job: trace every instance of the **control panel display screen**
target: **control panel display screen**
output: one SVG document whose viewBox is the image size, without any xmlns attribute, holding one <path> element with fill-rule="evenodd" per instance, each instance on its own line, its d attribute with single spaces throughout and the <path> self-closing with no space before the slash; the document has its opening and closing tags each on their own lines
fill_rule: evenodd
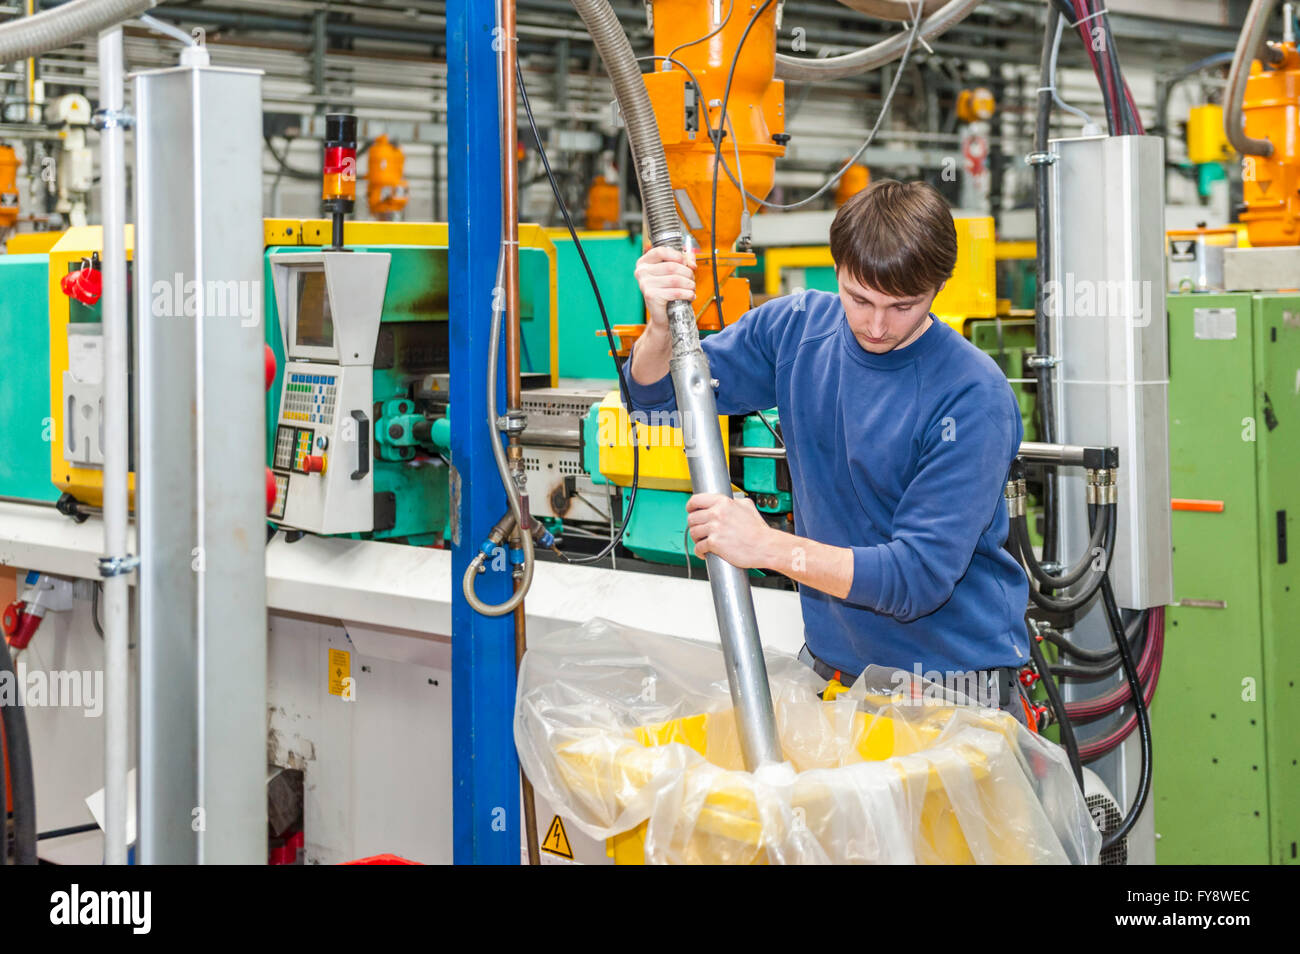
<svg viewBox="0 0 1300 954">
<path fill-rule="evenodd" d="M 334 331 L 325 275 L 322 270 L 299 270 L 296 276 L 296 298 L 295 343 L 298 347 L 309 347 L 332 348 L 334 344 Z"/>
</svg>

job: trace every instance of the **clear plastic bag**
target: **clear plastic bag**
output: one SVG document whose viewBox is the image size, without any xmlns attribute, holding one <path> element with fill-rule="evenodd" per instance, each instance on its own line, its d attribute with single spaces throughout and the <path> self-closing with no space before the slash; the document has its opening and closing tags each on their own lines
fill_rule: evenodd
<svg viewBox="0 0 1300 954">
<path fill-rule="evenodd" d="M 958 695 L 900 670 L 870 667 L 848 692 L 827 703 L 816 697 L 824 682 L 790 655 L 768 651 L 766 657 L 785 763 L 747 772 L 743 768 L 720 647 L 598 621 L 533 639 L 520 671 L 514 730 L 520 760 L 537 793 L 593 839 L 614 839 L 620 856 L 655 863 L 1096 863 L 1101 839 L 1061 749 L 997 710 L 970 705 Z"/>
</svg>

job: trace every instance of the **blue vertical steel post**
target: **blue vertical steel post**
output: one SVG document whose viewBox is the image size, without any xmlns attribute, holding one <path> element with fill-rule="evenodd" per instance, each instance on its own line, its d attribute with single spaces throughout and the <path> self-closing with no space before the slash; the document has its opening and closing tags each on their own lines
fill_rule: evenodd
<svg viewBox="0 0 1300 954">
<path fill-rule="evenodd" d="M 471 559 L 507 506 L 489 442 L 499 438 L 487 428 L 486 371 L 502 215 L 500 168 L 500 141 L 498 110 L 498 53 L 494 48 L 496 20 L 494 0 L 458 0 L 447 8 L 449 218 L 451 419 L 453 477 L 452 670 L 453 694 L 453 806 L 454 860 L 458 863 L 516 863 L 520 862 L 519 771 L 512 730 L 515 686 L 514 625 L 511 615 L 491 618 L 476 614 L 465 601 L 459 583 Z M 509 598 L 511 573 L 490 561 L 477 583 L 478 597 L 493 604 Z M 504 408 L 504 370 L 497 404 Z"/>
</svg>

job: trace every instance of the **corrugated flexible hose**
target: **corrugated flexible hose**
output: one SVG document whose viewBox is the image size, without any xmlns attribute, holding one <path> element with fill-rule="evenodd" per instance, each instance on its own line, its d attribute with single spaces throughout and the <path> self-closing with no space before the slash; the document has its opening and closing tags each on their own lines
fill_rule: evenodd
<svg viewBox="0 0 1300 954">
<path fill-rule="evenodd" d="M 908 34 L 903 31 L 869 47 L 846 54 L 822 58 L 804 57 L 776 54 L 776 76 L 781 79 L 801 81 L 824 81 L 858 75 L 896 60 L 902 55 L 908 44 Z M 938 37 L 969 14 L 981 0 L 952 0 L 926 18 L 922 24 L 920 38 L 927 41 Z M 907 4 L 911 7 L 921 4 Z"/>
<path fill-rule="evenodd" d="M 653 245 L 682 249 L 686 235 L 675 207 L 666 160 L 654 112 L 635 54 L 612 8 L 606 0 L 574 0 L 574 6 L 586 25 L 610 77 L 624 120 Z M 753 769 L 783 760 L 776 729 L 770 690 L 747 573 L 710 554 L 706 559 L 726 668 L 746 768 Z M 672 342 L 671 369 L 694 492 L 731 495 L 732 487 L 717 417 L 716 401 L 706 356 L 702 352 L 691 301 L 673 301 L 667 308 Z"/>
<path fill-rule="evenodd" d="M 66 46 L 140 14 L 158 4 L 158 0 L 73 0 L 56 8 L 0 25 L 0 65 L 31 57 Z"/>
</svg>

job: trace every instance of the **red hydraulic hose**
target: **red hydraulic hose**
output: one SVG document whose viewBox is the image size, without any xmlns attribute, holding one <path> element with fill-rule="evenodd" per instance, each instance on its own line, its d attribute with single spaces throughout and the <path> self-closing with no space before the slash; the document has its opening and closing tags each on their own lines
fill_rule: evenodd
<svg viewBox="0 0 1300 954">
<path fill-rule="evenodd" d="M 1117 710 L 1132 699 L 1128 684 L 1124 683 L 1104 694 L 1094 698 L 1066 703 L 1066 716 L 1075 722 L 1093 721 Z M 1145 684 L 1150 680 L 1152 672 L 1158 670 L 1160 654 L 1163 646 L 1163 607 L 1156 607 L 1148 613 L 1147 636 L 1138 665 L 1139 679 Z"/>
<path fill-rule="evenodd" d="M 1104 56 L 1099 61 L 1098 54 L 1094 47 L 1090 25 L 1096 17 L 1087 0 L 1069 0 L 1075 12 L 1075 24 L 1083 45 L 1099 83 L 1109 121 L 1113 116 L 1115 127 L 1110 130 L 1113 135 L 1122 132 L 1122 108 L 1119 98 L 1118 87 L 1112 74 L 1110 60 Z"/>
<path fill-rule="evenodd" d="M 1124 91 L 1132 113 L 1136 126 L 1136 133 L 1139 135 L 1145 135 L 1145 128 L 1126 80 L 1124 82 Z"/>
<path fill-rule="evenodd" d="M 1124 741 L 1137 725 L 1137 715 L 1135 711 L 1115 730 L 1093 741 L 1084 744 L 1079 747 L 1079 757 L 1082 762 L 1092 761 L 1111 751 Z M 1162 652 L 1156 658 L 1155 668 L 1149 681 L 1144 688 L 1143 696 L 1145 703 L 1149 706 L 1157 686 L 1162 656 Z M 1164 637 L 1163 627 L 1154 638 L 1160 643 L 1162 651 Z"/>
</svg>

